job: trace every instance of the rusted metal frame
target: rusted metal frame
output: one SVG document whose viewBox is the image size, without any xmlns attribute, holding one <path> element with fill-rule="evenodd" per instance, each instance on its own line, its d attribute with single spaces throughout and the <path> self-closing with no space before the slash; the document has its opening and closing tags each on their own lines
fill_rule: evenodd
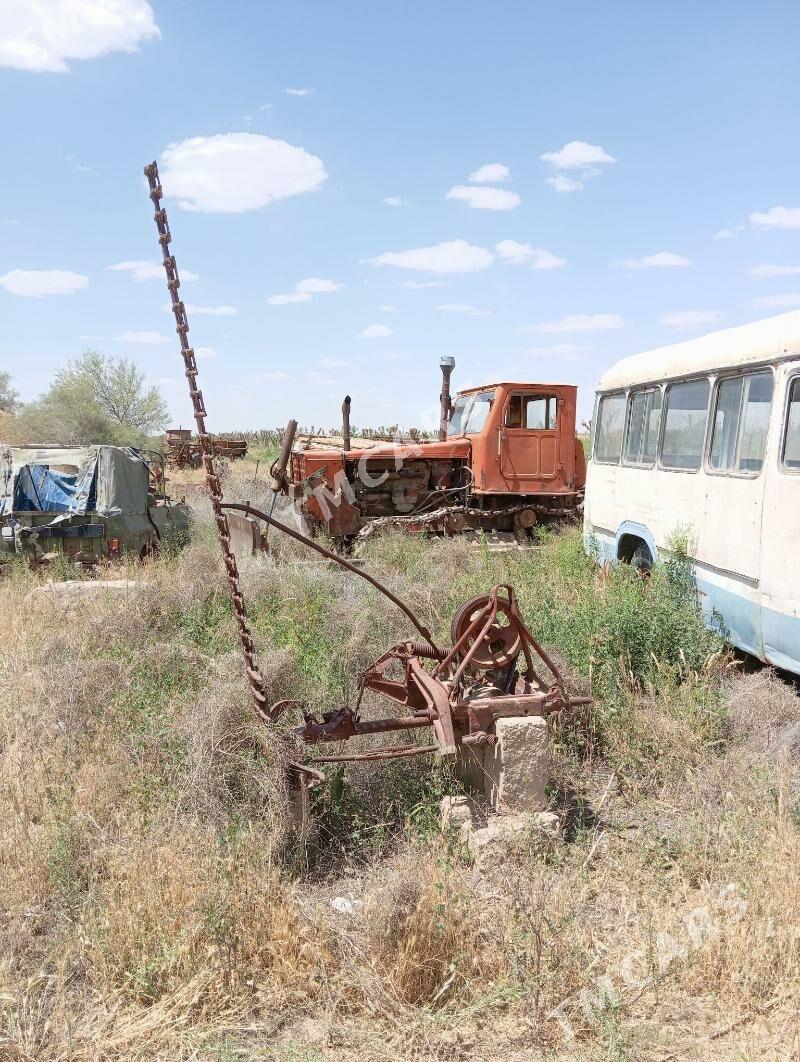
<svg viewBox="0 0 800 1062">
<path fill-rule="evenodd" d="M 275 482 L 272 484 L 273 493 L 276 494 L 285 487 L 287 467 L 296 435 L 298 424 L 296 419 L 290 419 L 284 432 L 281 449 L 278 457 L 270 467 L 270 474 Z"/>
<path fill-rule="evenodd" d="M 542 647 L 532 635 L 524 623 L 517 604 L 516 596 L 511 587 L 506 584 L 506 588 L 511 591 L 511 615 L 518 625 L 522 636 L 523 648 L 529 675 L 533 676 L 539 684 L 543 686 L 532 664 L 530 653 L 530 646 L 534 651 L 541 659 L 550 671 L 554 678 L 559 689 L 564 695 L 563 677 L 555 664 Z"/>
<path fill-rule="evenodd" d="M 165 208 L 161 205 L 162 191 L 157 164 L 153 162 L 144 168 L 154 209 L 154 217 L 174 316 L 199 439 L 208 491 L 210 496 L 241 646 L 255 711 L 260 719 L 270 721 L 270 713 L 265 707 L 267 700 L 264 680 L 256 661 L 253 641 L 238 580 L 238 569 L 230 541 L 230 531 L 226 515 L 222 510 L 222 488 L 214 463 L 213 443 L 206 429 L 205 420 L 207 414 L 202 393 L 197 382 L 198 371 L 194 351 L 188 341 L 189 326 L 184 304 L 179 295 L 180 281 L 175 256 L 170 253 L 171 234 Z"/>
<path fill-rule="evenodd" d="M 447 670 L 477 629 L 483 620 L 484 615 L 487 614 L 487 618 L 483 624 L 479 636 L 474 638 L 473 644 L 463 656 L 452 678 L 452 685 L 455 690 L 460 679 L 475 653 L 493 625 L 497 612 L 497 588 L 494 588 L 484 609 L 472 622 L 445 659 L 434 670 L 434 676 L 438 677 L 443 674 L 447 674 Z"/>
<path fill-rule="evenodd" d="M 307 762 L 314 764 L 325 764 L 355 762 L 379 761 L 396 758 L 407 758 L 420 755 L 438 754 L 440 750 L 436 744 L 427 746 L 400 746 L 360 753 L 315 757 Z"/>
<path fill-rule="evenodd" d="M 446 687 L 434 676 L 425 671 L 419 661 L 412 657 L 409 661 L 409 676 L 428 702 L 433 717 L 431 721 L 438 742 L 440 754 L 444 756 L 455 755 L 457 749 L 450 700 Z"/>
<path fill-rule="evenodd" d="M 285 430 L 279 456 L 270 468 L 271 484 L 272 495 L 270 500 L 269 515 L 272 516 L 279 492 L 288 489 L 288 483 L 286 472 L 295 438 L 298 425 L 296 419 L 290 419 Z M 265 549 L 268 539 L 269 525 L 264 535 Z"/>
<path fill-rule="evenodd" d="M 346 570 L 357 575 L 372 585 L 402 611 L 437 656 L 443 652 L 435 642 L 430 632 L 418 619 L 410 608 L 373 576 L 351 564 L 338 554 L 325 548 L 315 541 L 269 515 L 247 503 L 221 502 L 221 508 L 239 511 L 262 520 L 282 531 L 290 537 L 316 551 L 328 559 L 333 561 Z"/>
</svg>

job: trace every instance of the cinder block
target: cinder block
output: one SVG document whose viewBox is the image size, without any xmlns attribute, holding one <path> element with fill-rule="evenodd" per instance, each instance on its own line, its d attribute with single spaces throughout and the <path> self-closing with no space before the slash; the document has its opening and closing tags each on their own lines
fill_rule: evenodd
<svg viewBox="0 0 800 1062">
<path fill-rule="evenodd" d="M 540 811 L 546 807 L 546 788 L 549 772 L 549 740 L 547 719 L 539 716 L 500 718 L 495 723 L 496 744 L 486 747 L 484 757 L 485 791 L 493 810 L 499 814 Z"/>
</svg>

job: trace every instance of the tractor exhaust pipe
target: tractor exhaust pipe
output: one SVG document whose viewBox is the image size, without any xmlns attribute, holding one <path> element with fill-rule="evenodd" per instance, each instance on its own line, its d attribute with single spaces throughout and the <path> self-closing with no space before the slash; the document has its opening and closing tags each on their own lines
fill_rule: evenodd
<svg viewBox="0 0 800 1062">
<path fill-rule="evenodd" d="M 440 441 L 446 440 L 448 423 L 451 410 L 450 381 L 451 375 L 455 366 L 455 359 L 451 356 L 442 356 L 439 361 L 442 374 L 442 385 L 440 399 L 440 413 L 439 436 Z"/>
<path fill-rule="evenodd" d="M 347 453 L 351 448 L 350 415 L 351 401 L 351 397 L 346 394 L 342 406 L 342 422 L 343 450 Z"/>
</svg>

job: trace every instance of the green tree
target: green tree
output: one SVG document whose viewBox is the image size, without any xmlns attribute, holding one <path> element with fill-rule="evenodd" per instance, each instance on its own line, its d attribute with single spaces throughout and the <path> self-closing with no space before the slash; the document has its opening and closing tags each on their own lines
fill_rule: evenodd
<svg viewBox="0 0 800 1062">
<path fill-rule="evenodd" d="M 0 412 L 6 413 L 16 411 L 17 405 L 18 393 L 11 386 L 11 377 L 9 373 L 4 371 L 0 371 Z"/>
<path fill-rule="evenodd" d="M 142 444 L 151 436 L 163 430 L 169 420 L 169 413 L 162 395 L 155 386 L 146 387 L 144 376 L 131 359 L 107 357 L 95 351 L 87 351 L 78 359 L 57 372 L 47 392 L 35 402 L 24 407 L 20 415 L 20 429 L 28 441 L 74 444 L 104 443 L 117 444 Z"/>
</svg>

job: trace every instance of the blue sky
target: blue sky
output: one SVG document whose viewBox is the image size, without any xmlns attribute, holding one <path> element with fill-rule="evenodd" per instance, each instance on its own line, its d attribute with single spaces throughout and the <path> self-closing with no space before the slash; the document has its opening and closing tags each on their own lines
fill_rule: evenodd
<svg viewBox="0 0 800 1062">
<path fill-rule="evenodd" d="M 216 313 L 188 313 L 212 430 L 274 426 L 295 415 L 305 425 L 335 425 L 344 392 L 352 394 L 354 424 L 418 424 L 436 405 L 439 355 L 456 356 L 456 386 L 513 378 L 577 383 L 586 417 L 599 375 L 620 356 L 800 306 L 800 142 L 798 138 L 800 7 L 795 3 L 484 3 L 443 0 L 397 4 L 99 0 L 6 0 L 0 8 L 0 84 L 5 157 L 0 228 L 0 360 L 26 401 L 43 391 L 56 368 L 88 347 L 135 358 L 150 379 L 160 381 L 176 422 L 189 424 L 190 413 L 163 276 L 138 280 L 159 257 L 142 164 L 159 158 L 179 269 L 198 275 L 181 289 L 187 303 Z"/>
</svg>

